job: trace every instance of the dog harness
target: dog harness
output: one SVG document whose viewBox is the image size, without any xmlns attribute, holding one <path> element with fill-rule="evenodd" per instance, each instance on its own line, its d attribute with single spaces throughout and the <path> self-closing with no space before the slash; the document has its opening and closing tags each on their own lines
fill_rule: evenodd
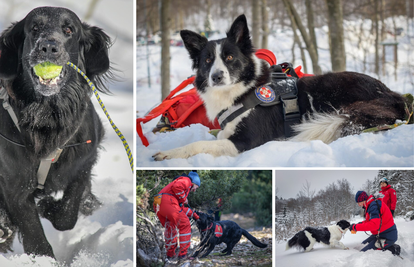
<svg viewBox="0 0 414 267">
<path fill-rule="evenodd" d="M 279 65 L 273 65 L 271 68 L 271 73 L 272 81 L 255 89 L 250 91 L 242 97 L 240 103 L 239 103 L 221 111 L 217 116 L 221 129 L 224 129 L 227 124 L 232 121 L 243 113 L 259 105 L 264 107 L 283 104 L 284 126 L 286 138 L 293 136 L 293 131 L 292 126 L 300 122 L 300 114 L 297 95 L 298 91 L 296 86 L 297 76 L 290 63 L 284 63 Z M 289 77 L 286 73 L 288 73 L 294 77 Z M 286 69 L 285 73 L 282 69 Z"/>
<path fill-rule="evenodd" d="M 47 156 L 41 160 L 38 170 L 37 175 L 38 182 L 37 189 L 44 189 L 44 185 L 52 163 L 56 163 L 58 159 L 63 150 L 62 148 L 57 148 L 51 153 Z M 9 114 L 14 124 L 20 133 L 21 130 L 18 124 L 18 120 L 16 115 L 14 111 L 9 102 L 9 96 L 6 89 L 2 86 L 1 79 L 0 82 L 0 99 L 3 99 L 3 107 Z M 8 139 L 9 138 L 3 137 L 8 141 L 14 144 L 25 147 L 23 145 L 15 142 Z"/>
<path fill-rule="evenodd" d="M 215 231 L 214 233 L 216 237 L 221 237 L 223 234 L 223 230 L 222 226 L 218 223 L 216 221 Z"/>
</svg>

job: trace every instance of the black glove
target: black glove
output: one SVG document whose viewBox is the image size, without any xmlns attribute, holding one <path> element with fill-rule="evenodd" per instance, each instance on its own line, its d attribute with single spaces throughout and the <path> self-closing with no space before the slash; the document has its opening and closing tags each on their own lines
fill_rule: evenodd
<svg viewBox="0 0 414 267">
<path fill-rule="evenodd" d="M 394 210 L 391 210 L 392 215 L 394 218 Z"/>
<path fill-rule="evenodd" d="M 351 224 L 350 228 L 348 228 L 352 231 L 357 231 L 356 228 L 356 224 Z"/>
</svg>

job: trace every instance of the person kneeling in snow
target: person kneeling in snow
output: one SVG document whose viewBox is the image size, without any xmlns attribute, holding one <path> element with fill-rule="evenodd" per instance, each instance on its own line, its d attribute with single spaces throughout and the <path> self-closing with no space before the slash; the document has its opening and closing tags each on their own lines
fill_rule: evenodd
<svg viewBox="0 0 414 267">
<path fill-rule="evenodd" d="M 196 172 L 192 171 L 187 175 L 182 175 L 176 178 L 159 192 L 154 198 L 153 207 L 161 223 L 165 228 L 164 236 L 165 240 L 165 245 L 167 253 L 167 259 L 171 260 L 176 257 L 175 252 L 177 245 L 177 227 L 179 230 L 179 237 L 180 251 L 178 257 L 181 259 L 187 259 L 187 251 L 190 246 L 191 238 L 191 225 L 189 219 L 191 217 L 198 221 L 199 216 L 189 208 L 184 206 L 184 204 L 189 204 L 187 198 L 190 192 L 195 192 L 200 185 L 200 178 Z"/>
<path fill-rule="evenodd" d="M 383 203 L 381 198 L 377 199 L 372 195 L 368 196 L 365 191 L 359 191 L 356 193 L 355 200 L 359 206 L 365 208 L 365 221 L 356 224 L 352 224 L 350 227 L 351 233 L 355 234 L 358 231 L 371 231 L 372 235 L 362 242 L 362 244 L 368 244 L 360 250 L 364 252 L 370 249 L 385 250 L 390 250 L 395 255 L 399 255 L 400 249 L 398 245 L 394 244 L 398 238 L 398 232 L 391 212 L 387 205 Z"/>
</svg>

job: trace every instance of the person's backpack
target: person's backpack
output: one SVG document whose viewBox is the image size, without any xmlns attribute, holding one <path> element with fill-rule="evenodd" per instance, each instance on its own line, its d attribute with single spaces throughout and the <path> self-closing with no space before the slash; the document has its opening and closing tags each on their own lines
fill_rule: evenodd
<svg viewBox="0 0 414 267">
<path fill-rule="evenodd" d="M 136 131 L 141 140 L 143 145 L 148 146 L 149 142 L 143 133 L 141 123 L 146 123 L 161 115 L 163 115 L 152 132 L 161 132 L 170 131 L 196 123 L 200 123 L 212 130 L 221 128 L 216 118 L 213 123 L 208 119 L 205 108 L 202 101 L 197 93 L 195 88 L 193 88 L 188 91 L 177 94 L 188 86 L 193 84 L 196 76 L 191 76 L 174 89 L 162 102 L 162 103 L 153 109 L 144 117 L 136 119 Z M 276 65 L 276 57 L 270 50 L 264 49 L 258 49 L 255 54 L 259 58 L 268 62 L 270 66 Z M 290 68 L 289 70 L 300 78 L 308 75 L 301 72 L 301 66 L 298 66 L 294 71 Z M 281 63 L 282 68 L 283 70 L 286 63 Z"/>
</svg>

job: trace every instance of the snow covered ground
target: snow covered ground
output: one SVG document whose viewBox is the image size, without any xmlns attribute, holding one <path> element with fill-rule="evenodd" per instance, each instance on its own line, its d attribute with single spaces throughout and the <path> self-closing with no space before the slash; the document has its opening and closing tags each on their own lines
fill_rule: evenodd
<svg viewBox="0 0 414 267">
<path fill-rule="evenodd" d="M 390 131 L 373 134 L 369 133 L 341 138 L 328 145 L 319 141 L 305 142 L 269 142 L 261 146 L 235 157 L 228 157 L 224 156 L 216 158 L 206 154 L 200 154 L 187 159 L 175 159 L 159 162 L 152 161 L 151 156 L 159 151 L 171 149 L 200 140 L 215 140 L 208 132 L 208 128 L 201 125 L 193 125 L 179 129 L 174 132 L 153 134 L 151 131 L 159 120 L 155 119 L 143 125 L 143 131 L 151 145 L 144 147 L 137 136 L 137 167 L 189 167 L 193 166 L 208 167 L 230 166 L 237 167 L 410 167 L 414 166 L 414 125 L 405 125 Z M 142 117 L 155 106 L 161 102 L 160 83 L 160 46 L 148 46 L 149 53 L 146 46 L 139 46 L 137 50 L 137 117 Z M 400 93 L 414 93 L 414 88 L 407 62 L 414 62 L 414 54 L 411 50 L 414 40 L 406 36 L 400 37 L 398 80 L 394 81 L 393 68 L 387 65 L 390 75 L 380 78 L 389 88 Z M 171 47 L 171 85 L 172 89 L 193 74 L 188 54 L 184 47 Z M 277 30 L 278 39 L 271 35 L 268 48 L 274 52 L 279 63 L 291 60 L 291 48 L 292 32 L 288 30 Z M 361 49 L 357 48 L 355 32 L 347 32 L 347 70 L 363 72 Z M 320 63 L 323 71 L 329 71 L 330 65 L 327 35 L 327 29 L 317 29 Z M 359 21 L 344 24 L 350 29 L 357 28 Z M 151 89 L 148 85 L 148 61 L 150 67 Z M 397 19 L 398 24 L 406 30 L 406 25 L 402 19 Z M 362 42 L 362 47 L 369 47 L 368 39 Z M 366 73 L 375 77 L 371 68 L 367 68 Z M 211 39 L 223 38 L 224 33 L 212 37 Z M 301 61 L 297 60 L 293 66 L 301 65 Z M 368 61 L 372 61 L 372 57 L 368 56 Z M 147 61 L 146 54 L 151 55 Z M 278 42 L 279 38 L 285 42 Z M 301 55 L 297 50 L 296 54 Z"/>
<path fill-rule="evenodd" d="M 319 244 L 315 244 L 314 249 L 309 252 L 303 252 L 293 249 L 285 251 L 286 241 L 282 242 L 276 242 L 274 247 L 276 254 L 274 261 L 277 267 L 298 266 L 321 267 L 349 267 L 347 266 L 358 267 L 372 266 L 379 267 L 409 267 L 414 266 L 414 221 L 406 222 L 403 218 L 397 217 L 395 221 L 398 231 L 398 239 L 396 243 L 401 246 L 401 258 L 394 256 L 388 251 L 384 252 L 371 250 L 366 252 L 360 252 L 354 248 L 359 246 L 361 242 L 369 236 L 363 232 L 359 232 L 352 234 L 348 231 L 341 240 L 344 245 L 350 248 L 349 250 L 343 250 L 339 248 L 332 248 Z M 356 223 L 364 220 L 360 217 L 356 217 L 351 223 Z"/>
<path fill-rule="evenodd" d="M 133 207 L 134 199 L 134 178 L 122 143 L 116 135 L 93 94 L 92 101 L 104 125 L 106 133 L 98 163 L 93 170 L 92 190 L 104 205 L 91 216 L 79 218 L 78 222 L 73 230 L 61 232 L 54 229 L 50 222 L 46 220 L 42 220 L 47 239 L 52 245 L 57 261 L 47 257 L 35 257 L 24 254 L 22 246 L 16 237 L 13 245 L 14 253 L 0 254 L 0 266 L 37 266 L 46 267 L 50 266 L 93 267 L 109 266 L 118 267 L 133 266 L 134 242 L 133 233 L 134 211 Z M 115 43 L 111 48 L 109 55 L 121 81 L 107 84 L 113 95 L 100 95 L 112 119 L 128 141 L 132 150 L 134 133 L 133 124 L 133 68 L 133 1 L 120 1 L 100 0 L 89 24 L 99 26 L 107 32 Z M 12 21 L 16 21 L 22 18 L 32 9 L 37 6 L 64 6 L 74 11 L 82 19 L 86 12 L 87 6 L 85 1 L 45 1 L 14 1 L 16 5 L 11 9 L 6 2 L 0 2 L 0 13 L 3 19 L 7 17 Z M 3 22 L 1 29 L 7 25 Z"/>
</svg>

